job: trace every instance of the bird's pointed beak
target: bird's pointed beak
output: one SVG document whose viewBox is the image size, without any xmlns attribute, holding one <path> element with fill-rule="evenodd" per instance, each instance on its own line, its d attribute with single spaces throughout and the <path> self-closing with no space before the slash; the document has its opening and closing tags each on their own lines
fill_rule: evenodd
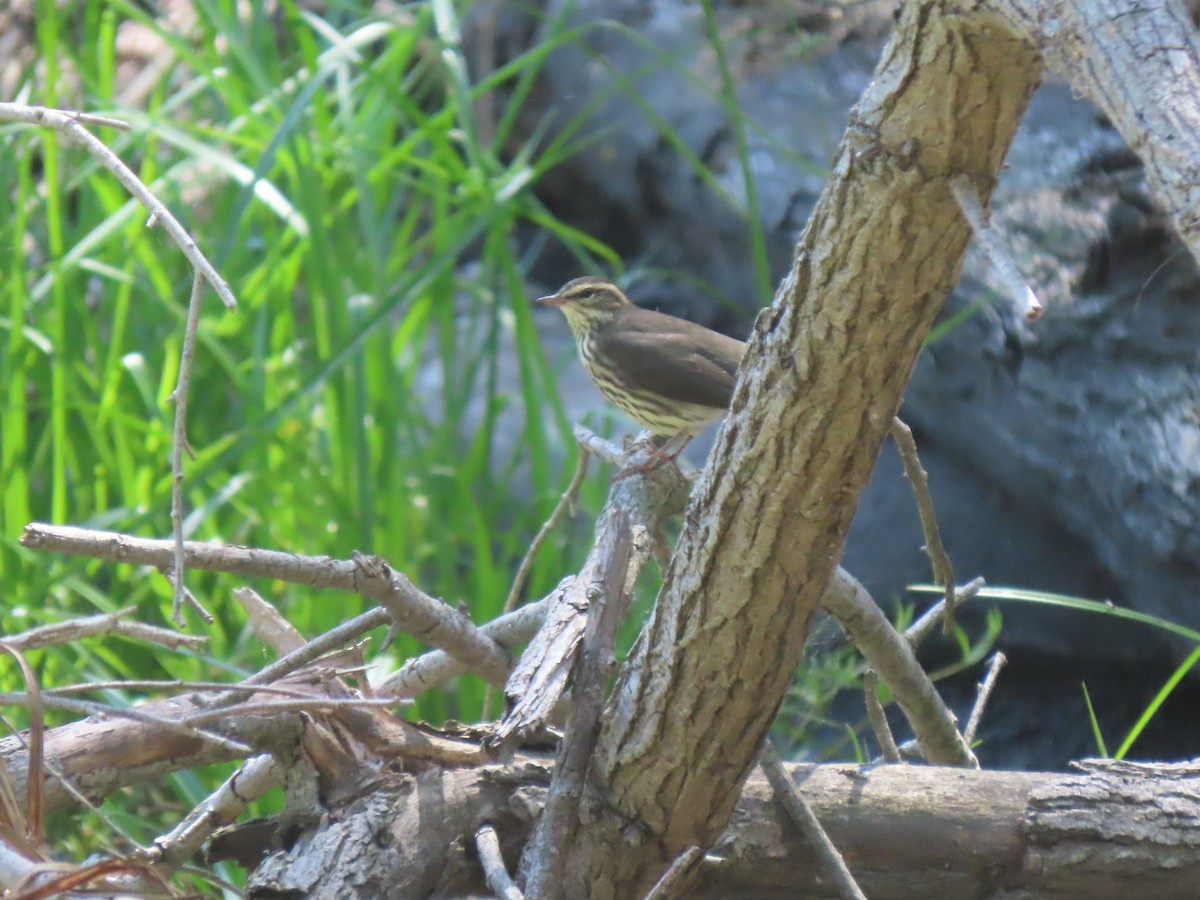
<svg viewBox="0 0 1200 900">
<path fill-rule="evenodd" d="M 563 305 L 566 301 L 557 294 L 553 294 L 537 298 L 534 302 L 537 306 L 544 307 L 558 307 Z"/>
</svg>

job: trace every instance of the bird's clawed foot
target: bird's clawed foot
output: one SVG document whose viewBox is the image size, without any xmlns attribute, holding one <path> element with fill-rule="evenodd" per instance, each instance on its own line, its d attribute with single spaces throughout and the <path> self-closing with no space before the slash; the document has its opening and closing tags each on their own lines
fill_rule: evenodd
<svg viewBox="0 0 1200 900">
<path fill-rule="evenodd" d="M 663 463 L 670 463 L 682 474 L 678 461 L 681 454 L 691 440 L 693 435 L 686 433 L 681 433 L 667 438 L 663 443 L 653 448 L 645 461 L 625 467 L 613 477 L 614 482 L 635 474 L 643 474 Z M 671 445 L 676 443 L 679 445 L 670 451 Z"/>
</svg>

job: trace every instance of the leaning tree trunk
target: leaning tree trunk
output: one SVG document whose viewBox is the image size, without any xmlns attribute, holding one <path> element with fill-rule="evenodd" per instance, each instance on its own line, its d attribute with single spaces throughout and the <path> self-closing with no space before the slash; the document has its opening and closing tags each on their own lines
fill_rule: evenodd
<svg viewBox="0 0 1200 900">
<path fill-rule="evenodd" d="M 686 525 L 651 621 L 615 689 L 602 731 L 581 819 L 589 822 L 568 839 L 562 896 L 625 897 L 642 896 L 674 858 L 693 846 L 708 847 L 723 829 L 799 660 L 808 623 L 837 563 L 859 492 L 864 487 L 928 329 L 958 275 L 970 232 L 948 188 L 951 178 L 965 174 L 986 199 L 1042 69 L 1034 51 L 988 18 L 942 16 L 932 5 L 908 4 L 870 89 L 862 98 L 776 303 L 758 320 L 733 406 L 687 514 Z"/>
</svg>

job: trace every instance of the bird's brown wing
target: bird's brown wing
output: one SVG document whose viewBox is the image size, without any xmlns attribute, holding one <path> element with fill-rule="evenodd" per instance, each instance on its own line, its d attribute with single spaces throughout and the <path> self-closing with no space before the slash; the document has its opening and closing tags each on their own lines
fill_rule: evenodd
<svg viewBox="0 0 1200 900">
<path fill-rule="evenodd" d="M 617 323 L 606 328 L 598 338 L 597 351 L 611 361 L 629 382 L 652 389 L 666 398 L 717 408 L 728 407 L 745 347 L 743 343 L 694 323 L 652 311 L 632 307 L 622 313 Z"/>
</svg>

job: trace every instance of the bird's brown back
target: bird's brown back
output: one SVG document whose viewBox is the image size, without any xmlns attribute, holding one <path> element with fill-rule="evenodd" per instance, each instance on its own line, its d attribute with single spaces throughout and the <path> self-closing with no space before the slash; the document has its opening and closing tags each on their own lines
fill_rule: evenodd
<svg viewBox="0 0 1200 900">
<path fill-rule="evenodd" d="M 744 343 L 689 321 L 630 305 L 618 313 L 618 320 L 595 335 L 596 349 L 617 367 L 625 381 L 653 388 L 655 392 L 668 399 L 720 409 L 729 407 L 737 372 L 745 351 Z"/>
</svg>

